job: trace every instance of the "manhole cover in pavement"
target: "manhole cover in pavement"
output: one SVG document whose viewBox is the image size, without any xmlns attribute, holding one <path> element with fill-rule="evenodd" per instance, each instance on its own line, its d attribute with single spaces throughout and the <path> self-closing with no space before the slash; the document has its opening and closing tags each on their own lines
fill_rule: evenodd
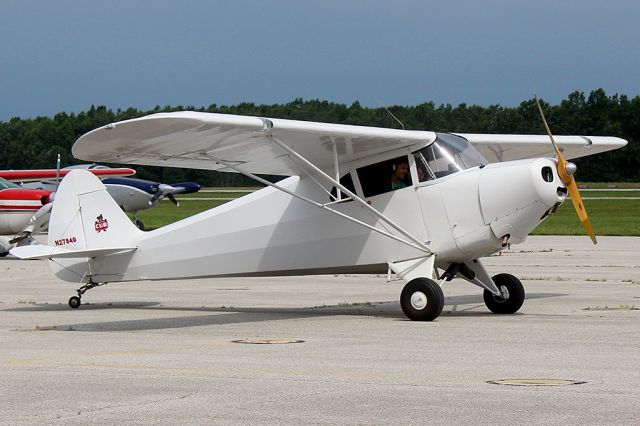
<svg viewBox="0 0 640 426">
<path fill-rule="evenodd" d="M 259 338 L 253 338 L 249 339 L 232 340 L 233 343 L 252 344 L 285 344 L 302 343 L 306 342 L 304 340 L 294 339 L 281 339 Z"/>
<path fill-rule="evenodd" d="M 486 383 L 499 385 L 522 386 L 555 386 L 574 385 L 583 384 L 587 382 L 574 380 L 554 379 L 503 379 L 501 380 L 491 380 Z"/>
</svg>

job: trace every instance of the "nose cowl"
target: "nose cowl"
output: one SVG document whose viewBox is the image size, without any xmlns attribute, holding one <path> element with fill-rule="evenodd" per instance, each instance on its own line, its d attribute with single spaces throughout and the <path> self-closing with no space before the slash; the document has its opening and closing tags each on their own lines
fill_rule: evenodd
<svg viewBox="0 0 640 426">
<path fill-rule="evenodd" d="M 489 225 L 497 238 L 510 237 L 510 242 L 517 243 L 523 241 L 526 237 L 550 211 L 555 209 L 566 197 L 566 189 L 557 174 L 555 161 L 545 158 L 491 164 L 483 169 L 479 181 L 479 196 L 484 223 Z"/>
</svg>

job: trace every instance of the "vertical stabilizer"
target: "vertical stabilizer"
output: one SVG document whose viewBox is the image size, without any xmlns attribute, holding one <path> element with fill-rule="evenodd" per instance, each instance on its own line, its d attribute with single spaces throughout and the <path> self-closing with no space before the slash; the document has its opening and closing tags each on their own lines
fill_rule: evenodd
<svg viewBox="0 0 640 426">
<path fill-rule="evenodd" d="M 14 255 L 24 258 L 50 258 L 50 266 L 58 278 L 72 282 L 109 282 L 122 280 L 126 273 L 128 265 L 144 234 L 130 220 L 108 193 L 106 188 L 98 178 L 86 170 L 77 169 L 70 172 L 62 181 L 55 196 L 49 224 L 49 241 L 47 246 L 17 248 L 12 251 Z"/>
<path fill-rule="evenodd" d="M 108 193 L 101 181 L 90 172 L 78 169 L 71 172 L 64 178 L 56 193 L 49 225 L 49 245 L 72 250 L 88 250 L 135 246 L 143 233 L 137 229 Z"/>
</svg>

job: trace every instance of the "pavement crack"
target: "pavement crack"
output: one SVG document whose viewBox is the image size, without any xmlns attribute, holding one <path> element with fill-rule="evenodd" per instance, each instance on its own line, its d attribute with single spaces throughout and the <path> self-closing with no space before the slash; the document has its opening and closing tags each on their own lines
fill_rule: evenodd
<svg viewBox="0 0 640 426">
<path fill-rule="evenodd" d="M 102 407 L 84 410 L 80 410 L 75 414 L 60 415 L 49 419 L 50 420 L 55 420 L 80 416 L 84 414 L 90 414 L 113 409 L 123 408 L 127 408 L 140 407 L 160 403 L 183 400 L 196 394 L 194 393 L 187 393 L 187 394 L 176 396 L 178 397 L 159 398 L 149 401 L 139 402 L 135 402 L 120 404 L 109 405 Z"/>
</svg>

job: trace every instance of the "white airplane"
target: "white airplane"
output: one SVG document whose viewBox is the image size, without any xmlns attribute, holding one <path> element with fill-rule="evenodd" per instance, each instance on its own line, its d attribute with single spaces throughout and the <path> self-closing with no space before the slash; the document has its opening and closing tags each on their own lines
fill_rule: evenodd
<svg viewBox="0 0 640 426">
<path fill-rule="evenodd" d="M 338 273 L 391 273 L 406 283 L 400 295 L 401 310 L 412 320 L 434 320 L 441 312 L 445 301 L 441 285 L 457 276 L 483 288 L 485 303 L 492 312 L 505 314 L 518 312 L 526 296 L 519 279 L 505 272 L 492 276 L 480 260 L 511 243 L 519 243 L 566 199 L 568 190 L 589 235 L 595 240 L 573 178 L 576 166 L 563 159 L 584 156 L 623 147 L 627 141 L 613 137 L 560 136 L 550 145 L 548 136 L 451 134 L 426 131 L 412 131 L 195 112 L 159 113 L 111 124 L 83 135 L 73 146 L 73 156 L 88 161 L 193 168 L 243 173 L 268 187 L 202 213 L 149 232 L 139 231 L 110 197 L 101 181 L 82 169 L 70 173 L 60 184 L 51 215 L 48 245 L 14 248 L 11 253 L 23 259 L 48 259 L 57 278 L 83 284 L 69 301 L 71 308 L 78 308 L 85 291 L 109 282 L 239 276 L 272 276 Z M 290 176 L 274 185 L 256 174 Z M 547 158 L 555 150 L 556 158 Z"/>
</svg>

